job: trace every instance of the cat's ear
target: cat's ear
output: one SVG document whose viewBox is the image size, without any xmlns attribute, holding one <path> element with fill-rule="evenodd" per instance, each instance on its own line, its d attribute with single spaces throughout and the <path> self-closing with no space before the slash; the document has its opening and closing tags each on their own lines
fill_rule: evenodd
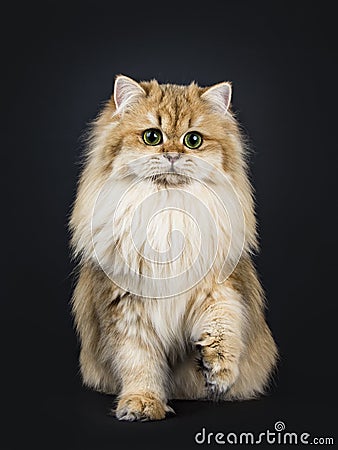
<svg viewBox="0 0 338 450">
<path fill-rule="evenodd" d="M 117 111 L 120 111 L 131 105 L 141 97 L 146 95 L 144 90 L 139 83 L 128 77 L 123 75 L 118 75 L 115 80 L 114 87 L 114 91 L 113 95 L 116 108 Z"/>
<path fill-rule="evenodd" d="M 201 96 L 201 98 L 208 102 L 218 111 L 224 114 L 226 113 L 230 105 L 231 99 L 232 90 L 230 82 L 223 82 L 212 86 L 205 91 Z"/>
</svg>

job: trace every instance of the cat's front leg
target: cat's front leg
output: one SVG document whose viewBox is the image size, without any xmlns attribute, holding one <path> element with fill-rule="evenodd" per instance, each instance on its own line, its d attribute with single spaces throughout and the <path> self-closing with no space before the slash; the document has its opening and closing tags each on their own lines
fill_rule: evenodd
<svg viewBox="0 0 338 450">
<path fill-rule="evenodd" d="M 119 350 L 116 355 L 115 365 L 120 377 L 122 387 L 115 412 L 116 416 L 119 420 L 133 421 L 139 420 L 143 421 L 164 419 L 167 412 L 174 412 L 167 404 L 165 388 L 166 378 L 166 362 L 163 355 L 155 348 L 150 345 L 145 346 L 139 339 L 133 338 L 129 338 L 119 342 Z"/>
<path fill-rule="evenodd" d="M 225 398 L 226 394 L 237 379 L 239 375 L 239 361 L 244 347 L 243 340 L 243 333 L 245 325 L 245 317 L 241 300 L 239 294 L 229 286 L 225 287 L 220 286 L 212 292 L 204 303 L 202 310 L 196 323 L 194 329 L 194 341 L 200 353 L 200 366 L 205 378 L 208 398 L 215 400 Z"/>
</svg>

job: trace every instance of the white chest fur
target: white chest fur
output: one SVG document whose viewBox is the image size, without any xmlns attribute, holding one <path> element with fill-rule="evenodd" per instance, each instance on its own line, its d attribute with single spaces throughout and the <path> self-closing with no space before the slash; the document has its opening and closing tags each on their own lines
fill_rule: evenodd
<svg viewBox="0 0 338 450">
<path fill-rule="evenodd" d="M 108 276 L 122 289 L 143 297 L 161 298 L 175 296 L 188 291 L 209 278 L 219 274 L 225 261 L 231 262 L 237 259 L 242 249 L 244 231 L 243 218 L 238 202 L 234 201 L 234 194 L 225 186 L 215 186 L 211 189 L 203 183 L 196 182 L 177 188 L 160 188 L 147 181 L 132 183 L 112 179 L 105 185 L 97 199 L 92 220 L 92 238 L 94 250 L 94 256 Z"/>
</svg>

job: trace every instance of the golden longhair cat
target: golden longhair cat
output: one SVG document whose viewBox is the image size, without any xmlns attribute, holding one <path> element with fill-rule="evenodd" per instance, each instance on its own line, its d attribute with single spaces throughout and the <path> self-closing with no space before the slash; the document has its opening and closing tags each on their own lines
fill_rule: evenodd
<svg viewBox="0 0 338 450">
<path fill-rule="evenodd" d="M 81 342 L 80 364 L 84 383 L 97 390 L 117 395 L 116 417 L 121 420 L 162 420 L 171 409 L 167 403 L 169 399 L 206 399 L 221 400 L 250 399 L 264 392 L 277 358 L 276 346 L 264 318 L 264 296 L 250 256 L 257 247 L 252 189 L 248 180 L 243 141 L 238 125 L 230 109 L 231 85 L 225 82 L 204 89 L 193 83 L 188 86 L 161 84 L 154 80 L 140 83 L 121 75 L 115 79 L 114 93 L 93 125 L 84 166 L 70 223 L 74 253 L 79 260 L 79 276 L 72 303 L 76 326 Z"/>
</svg>

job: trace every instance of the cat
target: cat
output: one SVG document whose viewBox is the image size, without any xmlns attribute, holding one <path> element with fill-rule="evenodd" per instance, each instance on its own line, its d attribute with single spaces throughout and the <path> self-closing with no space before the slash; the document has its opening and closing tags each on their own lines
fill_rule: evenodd
<svg viewBox="0 0 338 450">
<path fill-rule="evenodd" d="M 247 172 L 247 149 L 239 126 L 230 107 L 232 88 L 230 83 L 224 82 L 208 87 L 200 87 L 194 82 L 189 85 L 159 84 L 156 80 L 139 82 L 120 74 L 115 80 L 113 94 L 92 125 L 83 169 L 70 221 L 72 251 L 79 262 L 79 275 L 72 302 L 75 325 L 81 342 L 80 365 L 84 384 L 94 389 L 117 396 L 115 415 L 120 420 L 160 420 L 173 410 L 167 403 L 171 399 L 241 400 L 254 398 L 265 392 L 276 364 L 278 352 L 264 315 L 265 305 L 264 295 L 251 256 L 258 249 L 253 195 Z"/>
</svg>

